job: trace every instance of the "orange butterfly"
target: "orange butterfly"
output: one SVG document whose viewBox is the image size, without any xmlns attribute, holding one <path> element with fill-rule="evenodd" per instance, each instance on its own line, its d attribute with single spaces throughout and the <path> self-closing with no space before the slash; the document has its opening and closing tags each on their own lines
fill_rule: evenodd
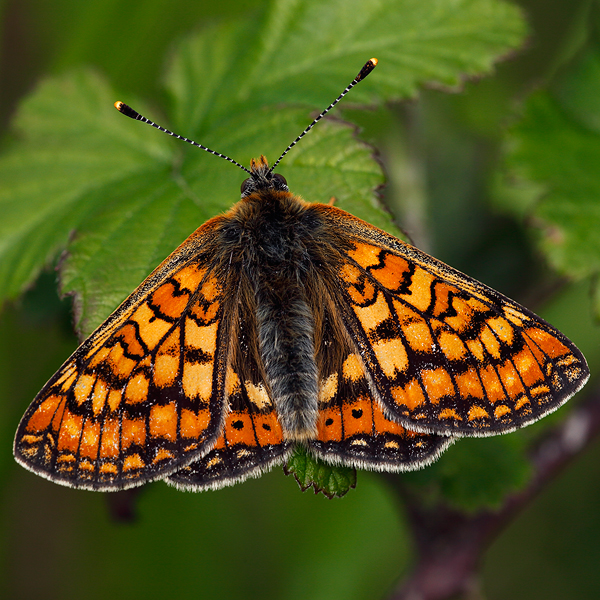
<svg viewBox="0 0 600 600">
<path fill-rule="evenodd" d="M 206 222 L 170 255 L 76 351 L 43 388 L 24 415 L 16 434 L 14 453 L 19 464 L 57 483 L 92 490 L 118 490 L 161 478 L 183 489 L 199 490 L 230 485 L 285 462 L 298 443 L 324 462 L 374 470 L 401 471 L 417 469 L 434 461 L 456 437 L 494 435 L 525 426 L 556 409 L 585 384 L 589 374 L 584 356 L 564 335 L 519 304 L 411 246 L 333 206 L 308 203 L 289 192 L 285 179 L 272 171 L 289 149 L 357 83 L 369 74 L 378 61 L 371 59 L 344 92 L 290 145 L 271 169 L 264 157 L 252 161 L 240 201 L 227 212 Z M 173 135 L 121 103 L 115 103 L 119 111 Z M 200 144 L 181 138 L 216 155 Z"/>
</svg>

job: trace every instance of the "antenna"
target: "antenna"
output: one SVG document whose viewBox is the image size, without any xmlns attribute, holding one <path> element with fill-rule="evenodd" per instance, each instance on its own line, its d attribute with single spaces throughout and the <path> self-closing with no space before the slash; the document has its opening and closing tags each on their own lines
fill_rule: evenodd
<svg viewBox="0 0 600 600">
<path fill-rule="evenodd" d="M 129 106 L 121 101 L 118 101 L 114 103 L 115 108 L 124 115 L 136 120 L 139 120 L 150 125 L 155 128 L 172 136 L 226 160 L 234 164 L 251 175 L 251 171 L 246 168 L 236 161 L 225 155 L 212 150 L 205 146 L 194 141 L 179 135 L 168 130 L 148 119 L 137 112 Z"/>
<path fill-rule="evenodd" d="M 358 83 L 368 76 L 373 69 L 377 66 L 378 62 L 377 58 L 371 58 L 362 68 L 358 75 L 355 78 L 344 90 L 324 111 L 320 113 L 306 129 L 288 146 L 271 168 L 269 172 L 272 172 L 282 159 L 298 142 L 301 139 L 315 126 L 317 122 L 325 116 L 350 90 Z"/>
<path fill-rule="evenodd" d="M 331 104 L 315 118 L 312 122 L 285 150 L 269 170 L 268 173 L 272 173 L 275 167 L 279 164 L 282 159 L 316 124 L 320 120 L 358 83 L 368 76 L 378 63 L 377 58 L 371 58 L 362 68 L 357 76 Z M 114 105 L 117 110 L 130 118 L 144 122 L 161 131 L 228 161 L 234 164 L 254 177 L 252 172 L 236 161 L 225 155 L 212 150 L 205 146 L 170 131 L 164 128 L 143 116 L 121 101 L 117 101 Z"/>
</svg>

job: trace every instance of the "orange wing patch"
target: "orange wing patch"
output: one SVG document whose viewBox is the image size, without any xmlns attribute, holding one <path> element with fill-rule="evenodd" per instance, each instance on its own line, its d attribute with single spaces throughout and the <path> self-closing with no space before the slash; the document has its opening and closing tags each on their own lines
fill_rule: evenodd
<svg viewBox="0 0 600 600">
<path fill-rule="evenodd" d="M 359 468 L 392 471 L 404 471 L 415 470 L 432 462 L 453 442 L 453 438 L 431 434 L 420 433 L 406 429 L 399 423 L 390 419 L 385 415 L 380 403 L 370 390 L 367 372 L 358 354 L 350 353 L 344 360 L 342 368 L 321 381 L 317 438 L 308 442 L 309 448 L 314 454 L 326 462 Z"/>
<path fill-rule="evenodd" d="M 16 436 L 15 453 L 24 466 L 64 484 L 89 489 L 120 489 L 165 476 L 213 446 L 222 426 L 225 410 L 225 365 L 229 349 L 228 323 L 223 319 L 223 291 L 215 275 L 192 263 L 170 273 L 148 294 L 141 291 L 145 283 L 75 353 L 43 389 L 25 414 Z"/>
<path fill-rule="evenodd" d="M 285 462 L 292 450 L 292 445 L 285 442 L 282 429 L 277 418 L 274 404 L 263 384 L 253 382 L 240 375 L 230 366 L 227 371 L 228 414 L 222 432 L 211 451 L 200 459 L 193 462 L 168 477 L 167 482 L 181 489 L 196 491 L 219 488 L 225 485 L 232 485 L 249 477 L 257 476 L 277 465 Z"/>
<path fill-rule="evenodd" d="M 562 334 L 521 306 L 431 257 L 363 223 L 359 237 L 347 253 L 339 278 L 346 297 L 344 309 L 349 333 L 357 342 L 374 386 L 391 417 L 420 431 L 460 435 L 490 435 L 512 430 L 532 422 L 558 407 L 585 383 L 588 374 L 585 360 L 578 349 Z M 363 241 L 370 233 L 375 243 Z"/>
</svg>

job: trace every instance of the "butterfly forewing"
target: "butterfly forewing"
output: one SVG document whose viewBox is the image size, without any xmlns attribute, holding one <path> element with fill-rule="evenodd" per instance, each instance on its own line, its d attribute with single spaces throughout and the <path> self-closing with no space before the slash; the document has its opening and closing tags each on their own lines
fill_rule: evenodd
<svg viewBox="0 0 600 600">
<path fill-rule="evenodd" d="M 24 466 L 46 477 L 72 486 L 93 489 L 121 489 L 164 476 L 210 449 L 221 431 L 224 415 L 226 361 L 230 344 L 230 322 L 226 316 L 224 294 L 217 270 L 206 257 L 211 247 L 214 223 L 209 222 L 169 257 L 71 357 L 40 392 L 22 419 L 15 440 L 15 455 Z"/>
<path fill-rule="evenodd" d="M 344 299 L 339 305 L 351 336 L 357 341 L 367 369 L 381 398 L 388 416 L 420 431 L 460 435 L 490 435 L 512 430 L 530 423 L 560 406 L 584 384 L 590 374 L 581 353 L 565 336 L 528 310 L 484 285 L 372 226 L 334 208 L 322 206 L 332 227 L 341 229 L 340 235 L 352 241 L 340 270 L 339 281 Z"/>
</svg>

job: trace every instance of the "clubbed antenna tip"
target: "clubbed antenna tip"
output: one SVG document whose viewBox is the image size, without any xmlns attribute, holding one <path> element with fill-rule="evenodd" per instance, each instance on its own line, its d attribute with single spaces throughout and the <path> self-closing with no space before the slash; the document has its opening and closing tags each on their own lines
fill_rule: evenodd
<svg viewBox="0 0 600 600">
<path fill-rule="evenodd" d="M 332 103 L 314 119 L 312 123 L 290 144 L 273 165 L 270 170 L 271 173 L 286 154 L 315 126 L 317 122 L 323 118 L 352 88 L 358 83 L 368 76 L 371 71 L 375 68 L 378 63 L 377 58 L 371 58 L 362 68 L 356 77 Z"/>
</svg>

